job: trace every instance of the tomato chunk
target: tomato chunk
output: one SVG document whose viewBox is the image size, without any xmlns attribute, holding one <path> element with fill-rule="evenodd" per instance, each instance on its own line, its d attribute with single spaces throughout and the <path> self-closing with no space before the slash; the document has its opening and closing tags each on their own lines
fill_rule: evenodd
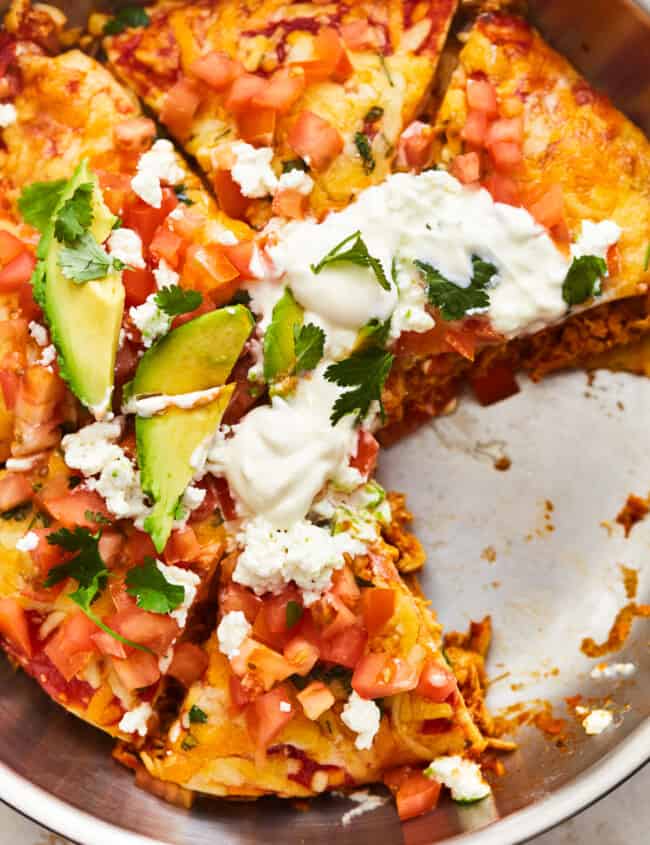
<svg viewBox="0 0 650 845">
<path fill-rule="evenodd" d="M 332 577 L 332 586 L 331 593 L 335 596 L 349 608 L 353 609 L 357 604 L 361 594 L 354 575 L 349 566 L 345 566 L 335 571 Z"/>
<path fill-rule="evenodd" d="M 160 209 L 150 206 L 138 197 L 131 199 L 123 214 L 125 226 L 135 230 L 139 235 L 145 247 L 149 246 L 158 227 L 162 224 L 169 214 L 179 204 L 174 190 L 166 186 L 162 191 L 163 196 Z"/>
<path fill-rule="evenodd" d="M 483 146 L 486 136 L 488 125 L 488 119 L 484 111 L 470 110 L 468 113 L 465 124 L 461 132 L 461 137 L 468 143 L 474 146 Z"/>
<path fill-rule="evenodd" d="M 456 156 L 451 163 L 450 172 L 454 176 L 463 184 L 469 184 L 478 182 L 480 175 L 480 158 L 477 152 L 471 152 L 463 155 Z"/>
<path fill-rule="evenodd" d="M 96 646 L 92 636 L 98 632 L 97 626 L 80 610 L 71 614 L 60 626 L 45 646 L 44 652 L 67 681 L 71 680 L 86 663 L 88 654 L 96 650 Z"/>
<path fill-rule="evenodd" d="M 323 639 L 321 646 L 321 660 L 353 669 L 361 659 L 367 642 L 367 632 L 361 624 L 356 624 L 328 639 Z"/>
<path fill-rule="evenodd" d="M 32 485 L 24 474 L 8 471 L 0 479 L 0 513 L 3 513 L 31 500 L 33 496 Z"/>
<path fill-rule="evenodd" d="M 209 293 L 214 303 L 221 306 L 231 300 L 239 286 L 239 273 L 223 252 L 219 244 L 213 244 L 202 246 L 194 244 L 188 250 L 182 273 L 182 286 Z"/>
<path fill-rule="evenodd" d="M 363 590 L 361 598 L 361 606 L 364 623 L 370 636 L 373 636 L 381 630 L 391 618 L 395 612 L 396 600 L 395 592 L 389 588 L 379 588 L 372 587 Z"/>
<path fill-rule="evenodd" d="M 490 154 L 497 168 L 504 171 L 509 171 L 514 169 L 523 161 L 523 153 L 520 145 L 514 142 L 505 141 L 493 144 L 490 148 Z"/>
<path fill-rule="evenodd" d="M 160 679 L 160 671 L 157 657 L 149 653 L 137 650 L 124 659 L 112 658 L 111 663 L 119 679 L 128 690 L 132 690 L 146 688 Z"/>
<path fill-rule="evenodd" d="M 105 623 L 126 638 L 150 649 L 158 655 L 164 655 L 173 641 L 179 635 L 179 627 L 175 620 L 167 615 L 152 613 L 136 607 L 131 607 L 119 611 L 108 618 Z"/>
<path fill-rule="evenodd" d="M 241 647 L 239 654 L 233 657 L 230 662 L 234 672 L 241 677 L 251 674 L 260 682 L 265 690 L 269 690 L 277 683 L 284 680 L 294 673 L 294 668 L 284 656 L 263 644 L 253 639 L 247 639 Z"/>
<path fill-rule="evenodd" d="M 435 702 L 443 702 L 456 690 L 456 683 L 455 676 L 448 667 L 433 659 L 428 659 L 425 663 L 421 672 L 416 691 L 420 695 Z"/>
<path fill-rule="evenodd" d="M 164 101 L 160 116 L 161 122 L 166 125 L 173 134 L 180 137 L 185 137 L 190 131 L 194 117 L 200 104 L 201 98 L 195 82 L 182 77 L 169 91 Z"/>
<path fill-rule="evenodd" d="M 260 76 L 249 73 L 243 73 L 234 80 L 226 97 L 224 105 L 227 110 L 237 116 L 250 106 L 254 97 L 260 96 L 269 84 L 267 80 Z"/>
<path fill-rule="evenodd" d="M 250 262 L 253 256 L 254 244 L 252 240 L 247 241 L 241 241 L 236 244 L 221 246 L 222 251 L 244 279 L 251 278 Z"/>
<path fill-rule="evenodd" d="M 28 657 L 32 657 L 32 649 L 28 623 L 24 608 L 15 598 L 10 597 L 0 599 L 0 633 L 4 635 L 12 644 L 15 647 Z"/>
<path fill-rule="evenodd" d="M 206 54 L 194 61 L 189 69 L 190 74 L 204 82 L 216 91 L 223 91 L 232 83 L 235 78 L 243 73 L 243 69 L 240 63 L 232 59 L 225 53 L 215 51 Z"/>
<path fill-rule="evenodd" d="M 4 267 L 21 253 L 27 251 L 24 242 L 6 230 L 0 228 L 0 262 Z"/>
<path fill-rule="evenodd" d="M 549 229 L 557 225 L 565 222 L 564 213 L 564 200 L 562 188 L 559 184 L 554 184 L 535 202 L 528 207 L 529 213 L 542 225 Z"/>
<path fill-rule="evenodd" d="M 506 142 L 510 142 L 521 146 L 523 139 L 523 122 L 520 116 L 512 118 L 502 118 L 491 123 L 486 134 L 485 142 L 487 147 L 491 147 L 496 144 Z"/>
<path fill-rule="evenodd" d="M 277 115 L 275 109 L 269 108 L 251 108 L 239 113 L 237 121 L 238 132 L 242 139 L 253 146 L 271 146 L 273 142 L 275 132 Z"/>
<path fill-rule="evenodd" d="M 469 108 L 486 114 L 488 117 L 493 118 L 497 115 L 497 98 L 496 89 L 489 81 L 480 79 L 470 79 L 467 81 L 466 94 Z"/>
<path fill-rule="evenodd" d="M 319 681 L 315 681 L 310 684 L 296 696 L 301 705 L 306 716 L 311 720 L 316 720 L 325 712 L 331 708 L 335 701 L 335 697 L 326 685 Z"/>
<path fill-rule="evenodd" d="M 252 98 L 252 105 L 259 108 L 273 109 L 280 114 L 287 113 L 304 92 L 306 84 L 304 70 L 299 67 L 285 67 L 277 71 L 270 77 L 268 85 Z"/>
<path fill-rule="evenodd" d="M 174 648 L 173 658 L 168 670 L 168 674 L 175 678 L 187 687 L 196 682 L 203 676 L 208 666 L 209 660 L 207 655 L 200 646 L 189 642 L 179 643 Z"/>
<path fill-rule="evenodd" d="M 293 717 L 295 710 L 287 688 L 281 685 L 257 698 L 248 708 L 246 714 L 250 732 L 254 737 L 258 748 L 265 749 L 276 738 L 283 728 Z"/>
<path fill-rule="evenodd" d="M 430 811 L 436 807 L 441 789 L 440 784 L 421 773 L 414 773 L 407 778 L 398 789 L 396 796 L 397 809 L 400 820 L 404 821 L 418 816 Z"/>
<path fill-rule="evenodd" d="M 158 260 L 164 259 L 168 265 L 175 269 L 178 268 L 185 243 L 182 237 L 169 229 L 167 226 L 163 225 L 157 228 L 149 247 L 152 256 Z"/>
<path fill-rule="evenodd" d="M 352 687 L 363 698 L 378 698 L 411 690 L 416 687 L 418 680 L 417 674 L 413 667 L 401 658 L 379 653 L 371 653 L 365 655 L 359 662 L 355 669 L 352 679 Z"/>
<path fill-rule="evenodd" d="M 108 520 L 112 518 L 101 496 L 94 491 L 76 488 L 64 496 L 57 498 L 48 498 L 46 502 L 47 509 L 54 519 L 60 521 L 65 527 L 72 528 L 76 526 L 81 526 L 95 530 L 98 522 L 90 517 L 95 514 L 99 514 L 102 519 Z"/>
<path fill-rule="evenodd" d="M 239 185 L 232 177 L 230 171 L 226 170 L 217 170 L 214 175 L 213 182 L 219 206 L 228 216 L 236 218 L 243 218 L 249 203 L 248 198 L 244 197 L 242 193 Z"/>
<path fill-rule="evenodd" d="M 16 291 L 21 285 L 29 281 L 36 265 L 36 258 L 31 252 L 24 251 L 8 262 L 0 271 L 0 293 L 4 293 Z"/>
<path fill-rule="evenodd" d="M 485 181 L 484 186 L 492 196 L 495 202 L 499 202 L 515 206 L 519 205 L 520 201 L 519 189 L 515 180 L 509 175 L 495 171 L 489 175 Z"/>
<path fill-rule="evenodd" d="M 414 121 L 405 130 L 400 137 L 397 154 L 397 162 L 400 167 L 420 171 L 429 163 L 435 137 L 431 126 L 420 121 Z"/>
<path fill-rule="evenodd" d="M 303 637 L 298 636 L 291 639 L 284 648 L 284 656 L 294 668 L 295 673 L 301 675 L 305 675 L 309 673 L 318 660 L 320 652 L 316 646 Z"/>
<path fill-rule="evenodd" d="M 150 146 L 156 134 L 156 128 L 154 123 L 151 119 L 143 117 L 138 117 L 123 121 L 115 126 L 114 133 L 116 144 L 123 149 L 129 152 L 136 152 L 141 153 L 147 150 Z"/>
<path fill-rule="evenodd" d="M 295 189 L 282 189 L 275 194 L 272 204 L 272 211 L 274 215 L 291 219 L 302 219 L 305 215 L 307 203 L 307 197 L 299 191 Z"/>
<path fill-rule="evenodd" d="M 141 305 L 150 294 L 154 293 L 157 289 L 156 283 L 153 274 L 149 269 L 143 268 L 127 268 L 123 271 L 122 278 L 125 289 L 125 301 L 127 306 L 134 306 Z"/>
<path fill-rule="evenodd" d="M 234 582 L 230 582 L 219 590 L 219 606 L 222 613 L 224 615 L 230 612 L 239 610 L 243 612 L 249 622 L 253 624 L 260 610 L 263 601 L 249 589 Z"/>
<path fill-rule="evenodd" d="M 184 562 L 188 563 L 198 558 L 201 553 L 201 546 L 198 541 L 194 531 L 189 525 L 183 528 L 174 530 L 170 536 L 164 550 L 164 558 L 166 563 L 171 565 L 180 562 Z"/>
<path fill-rule="evenodd" d="M 308 157 L 314 170 L 325 170 L 343 150 L 343 138 L 336 128 L 327 121 L 310 111 L 302 111 L 290 130 L 288 136 L 289 145 L 302 158 Z"/>
<path fill-rule="evenodd" d="M 356 468 L 363 476 L 367 477 L 372 474 L 376 466 L 379 449 L 378 442 L 372 433 L 364 429 L 360 429 L 358 435 L 357 449 L 356 453 L 350 460 L 350 466 Z"/>
</svg>

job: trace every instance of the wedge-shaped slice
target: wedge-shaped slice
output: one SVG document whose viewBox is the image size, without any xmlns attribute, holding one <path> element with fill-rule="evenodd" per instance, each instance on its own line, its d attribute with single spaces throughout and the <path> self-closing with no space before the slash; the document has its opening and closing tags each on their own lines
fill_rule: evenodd
<svg viewBox="0 0 650 845">
<path fill-rule="evenodd" d="M 650 304 L 646 292 L 650 276 L 646 255 L 650 225 L 650 145 L 644 134 L 598 93 L 521 18 L 501 14 L 480 16 L 466 38 L 455 72 L 438 113 L 435 127 L 438 144 L 435 160 L 467 185 L 487 188 L 498 202 L 525 207 L 550 234 L 563 251 L 582 234 L 583 252 L 598 252 L 607 262 L 607 275 L 602 279 L 599 297 L 584 297 L 575 309 L 546 328 L 505 344 L 472 317 L 459 321 L 440 320 L 431 333 L 402 337 L 398 343 L 399 355 L 389 383 L 386 401 L 393 426 L 383 436 L 390 440 L 417 422 L 448 407 L 468 373 L 480 400 L 488 404 L 517 390 L 512 371 L 523 367 L 535 380 L 554 370 L 587 363 L 595 356 L 636 339 L 650 330 Z M 605 254 L 590 237 L 590 224 L 620 226 L 620 238 Z"/>
<path fill-rule="evenodd" d="M 457 4 L 454 0 L 416 4 L 380 2 L 300 4 L 230 0 L 207 6 L 163 0 L 147 8 L 148 24 L 104 39 L 111 67 L 156 113 L 212 179 L 222 207 L 228 214 L 261 222 L 269 215 L 274 194 L 274 213 L 290 217 L 302 215 L 309 195 L 309 207 L 317 214 L 345 205 L 360 189 L 384 180 L 397 154 L 403 130 L 414 121 L 432 83 L 438 58 Z M 414 126 L 402 151 L 403 164 L 417 164 L 431 147 L 431 131 Z M 272 151 L 265 163 L 264 152 L 232 146 L 236 139 Z M 300 169 L 309 170 L 309 180 Z"/>
</svg>

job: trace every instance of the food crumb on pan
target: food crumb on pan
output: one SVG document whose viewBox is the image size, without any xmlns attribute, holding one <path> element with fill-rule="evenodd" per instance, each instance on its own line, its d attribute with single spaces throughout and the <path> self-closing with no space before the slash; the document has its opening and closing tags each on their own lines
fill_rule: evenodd
<svg viewBox="0 0 650 845">
<path fill-rule="evenodd" d="M 616 523 L 621 525 L 625 533 L 625 537 L 629 537 L 632 529 L 636 524 L 644 519 L 650 509 L 647 498 L 643 498 L 634 494 L 629 494 L 624 505 L 616 517 Z"/>
</svg>

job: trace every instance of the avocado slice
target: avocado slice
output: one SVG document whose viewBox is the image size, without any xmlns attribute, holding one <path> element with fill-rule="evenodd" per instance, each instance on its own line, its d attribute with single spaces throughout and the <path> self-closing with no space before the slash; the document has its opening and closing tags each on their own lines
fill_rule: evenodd
<svg viewBox="0 0 650 845">
<path fill-rule="evenodd" d="M 252 314 L 243 306 L 233 306 L 219 309 L 200 316 L 171 331 L 143 355 L 128 392 L 130 397 L 153 395 L 181 395 L 224 385 L 254 325 Z M 172 406 L 151 417 L 136 417 L 136 437 L 142 489 L 154 502 L 153 512 L 145 522 L 145 528 L 151 536 L 158 551 L 162 551 L 172 530 L 176 509 L 193 475 L 191 460 L 192 453 L 206 437 L 216 430 L 231 398 L 235 384 L 224 386 L 216 399 L 199 407 L 183 409 Z"/>
<path fill-rule="evenodd" d="M 304 311 L 294 298 L 291 290 L 287 287 L 282 297 L 278 300 L 273 309 L 271 321 L 264 335 L 264 378 L 269 383 L 282 379 L 292 373 L 296 362 L 294 329 L 303 323 Z"/>
<path fill-rule="evenodd" d="M 223 387 L 216 399 L 208 404 L 193 409 L 168 408 L 164 412 L 148 418 L 136 417 L 136 436 L 138 460 L 141 470 L 141 483 L 143 491 L 155 501 L 153 511 L 145 520 L 144 527 L 151 537 L 158 552 L 162 552 L 172 530 L 177 508 L 193 474 L 191 463 L 192 454 L 202 441 L 216 430 L 230 401 L 235 385 L 229 384 Z"/>
<path fill-rule="evenodd" d="M 124 289 L 119 271 L 112 271 L 103 279 L 77 284 L 65 277 L 59 266 L 59 253 L 64 246 L 54 237 L 53 222 L 51 228 L 44 236 L 44 274 L 35 281 L 35 294 L 43 308 L 59 358 L 60 372 L 75 394 L 95 415 L 100 417 L 109 409 L 113 386 L 115 362 L 124 307 Z M 97 180 L 84 161 L 76 170 L 63 192 L 58 208 L 73 195 L 78 186 L 85 183 L 93 183 L 93 220 L 89 231 L 98 243 L 103 243 L 109 235 L 116 219 L 104 203 Z"/>
<path fill-rule="evenodd" d="M 175 395 L 207 389 L 225 383 L 254 325 L 252 314 L 245 306 L 237 305 L 221 308 L 202 315 L 169 332 L 143 355 L 134 378 L 128 387 L 128 396 L 142 396 L 160 394 Z"/>
</svg>

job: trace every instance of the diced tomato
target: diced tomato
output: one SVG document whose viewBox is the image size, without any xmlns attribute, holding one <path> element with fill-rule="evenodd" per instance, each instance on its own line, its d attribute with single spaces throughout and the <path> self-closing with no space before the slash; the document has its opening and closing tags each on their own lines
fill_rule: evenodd
<svg viewBox="0 0 650 845">
<path fill-rule="evenodd" d="M 24 251 L 8 262 L 0 271 L 0 293 L 14 292 L 23 284 L 29 281 L 36 265 L 36 259 L 34 255 L 28 251 Z"/>
<path fill-rule="evenodd" d="M 456 683 L 455 676 L 448 667 L 433 659 L 428 659 L 425 663 L 422 669 L 416 690 L 417 694 L 435 702 L 444 702 L 456 689 Z"/>
<path fill-rule="evenodd" d="M 166 187 L 162 191 L 162 201 L 159 209 L 150 206 L 138 197 L 133 198 L 123 213 L 125 227 L 133 229 L 138 233 L 145 247 L 149 246 L 157 229 L 165 220 L 171 211 L 175 209 L 178 204 L 178 200 L 173 189 Z"/>
<path fill-rule="evenodd" d="M 104 528 L 98 544 L 98 550 L 101 558 L 109 569 L 113 568 L 117 562 L 121 559 L 124 542 L 124 538 L 121 532 L 116 530 L 107 530 Z"/>
<path fill-rule="evenodd" d="M 361 596 L 361 607 L 364 623 L 371 637 L 381 631 L 394 614 L 396 605 L 396 596 L 394 591 L 389 588 L 370 587 L 363 590 Z"/>
<path fill-rule="evenodd" d="M 125 299 L 127 307 L 141 305 L 149 295 L 155 292 L 157 288 L 153 273 L 148 268 L 127 268 L 123 271 L 122 278 L 125 289 Z"/>
<path fill-rule="evenodd" d="M 283 114 L 289 111 L 294 104 L 301 96 L 305 89 L 306 83 L 304 69 L 295 66 L 281 68 L 271 76 L 267 86 L 252 98 L 252 105 L 258 108 L 275 110 L 278 114 Z"/>
<path fill-rule="evenodd" d="M 376 466 L 379 449 L 379 445 L 376 439 L 372 433 L 364 429 L 360 429 L 358 434 L 357 449 L 356 453 L 350 460 L 350 466 L 356 469 L 365 477 L 370 476 L 374 471 Z"/>
<path fill-rule="evenodd" d="M 290 602 L 297 606 L 302 612 L 302 598 L 298 589 L 293 585 L 288 585 L 280 594 L 267 597 L 263 600 L 261 611 L 266 617 L 269 630 L 273 633 L 284 633 L 288 631 L 287 616 L 287 608 Z"/>
<path fill-rule="evenodd" d="M 213 302 L 218 305 L 225 305 L 230 301 L 238 289 L 239 285 L 239 273 L 223 252 L 219 244 L 211 244 L 204 246 L 194 244 L 188 248 L 186 260 L 184 264 L 181 278 L 183 287 L 202 291 L 209 294 Z"/>
<path fill-rule="evenodd" d="M 16 396 L 14 411 L 14 425 L 13 452 L 15 457 L 30 455 L 47 450 L 57 445 L 61 438 L 60 424 L 62 420 L 58 406 L 64 396 L 64 386 L 57 373 L 44 366 L 36 365 L 27 368 L 23 373 Z"/>
<path fill-rule="evenodd" d="M 367 632 L 361 624 L 356 624 L 333 637 L 322 642 L 321 655 L 322 660 L 344 666 L 348 668 L 354 668 L 362 657 L 367 641 Z"/>
<path fill-rule="evenodd" d="M 454 176 L 463 184 L 469 184 L 477 182 L 480 178 L 480 158 L 478 152 L 471 152 L 465 154 L 456 156 L 451 163 L 450 172 Z"/>
<path fill-rule="evenodd" d="M 333 573 L 331 593 L 344 603 L 347 607 L 352 609 L 356 607 L 361 594 L 354 575 L 349 566 L 346 565 Z"/>
<path fill-rule="evenodd" d="M 222 615 L 232 611 L 242 611 L 250 624 L 254 623 L 262 604 L 262 600 L 249 589 L 234 582 L 230 582 L 222 587 L 219 592 L 219 605 Z"/>
<path fill-rule="evenodd" d="M 513 170 L 520 164 L 523 159 L 523 153 L 520 145 L 513 142 L 500 142 L 493 144 L 490 148 L 490 154 L 496 168 L 503 171 L 509 171 Z"/>
<path fill-rule="evenodd" d="M 143 689 L 158 681 L 161 675 L 158 660 L 155 655 L 139 650 L 135 650 L 125 659 L 111 658 L 112 667 L 123 685 L 129 690 Z"/>
<path fill-rule="evenodd" d="M 520 195 L 518 186 L 516 181 L 509 175 L 495 171 L 488 176 L 484 183 L 484 187 L 489 191 L 494 201 L 516 206 L 520 204 Z"/>
<path fill-rule="evenodd" d="M 550 229 L 557 225 L 565 222 L 564 217 L 564 200 L 562 187 L 557 184 L 553 184 L 538 200 L 528 206 L 529 213 L 543 226 Z"/>
<path fill-rule="evenodd" d="M 118 611 L 106 620 L 106 624 L 124 637 L 148 648 L 159 655 L 164 655 L 173 641 L 178 636 L 179 628 L 175 620 L 168 615 L 149 612 L 136 607 Z"/>
<path fill-rule="evenodd" d="M 244 279 L 251 277 L 250 263 L 253 256 L 254 243 L 251 239 L 247 241 L 241 241 L 236 244 L 230 245 L 222 245 L 222 251 Z"/>
<path fill-rule="evenodd" d="M 236 218 L 242 218 L 248 206 L 249 201 L 241 192 L 239 184 L 233 180 L 230 171 L 226 170 L 217 170 L 214 175 L 213 182 L 219 206 L 228 216 Z"/>
<path fill-rule="evenodd" d="M 272 207 L 272 211 L 274 215 L 291 219 L 302 219 L 305 215 L 307 203 L 307 197 L 302 193 L 295 189 L 286 188 L 277 192 L 273 198 Z"/>
<path fill-rule="evenodd" d="M 342 37 L 346 45 L 350 50 L 357 51 L 376 46 L 374 36 L 367 20 L 356 20 L 341 25 L 340 29 Z"/>
<path fill-rule="evenodd" d="M 448 328 L 445 332 L 444 338 L 446 343 L 456 352 L 463 357 L 470 361 L 474 361 L 477 344 L 477 337 L 473 332 L 464 330 L 464 328 Z"/>
<path fill-rule="evenodd" d="M 309 157 L 311 165 L 316 171 L 326 169 L 343 150 L 343 139 L 339 131 L 327 121 L 310 111 L 304 110 L 300 115 L 288 133 L 288 142 L 292 149 L 302 158 Z"/>
<path fill-rule="evenodd" d="M 492 84 L 487 80 L 470 78 L 467 82 L 466 91 L 468 105 L 470 109 L 482 112 L 491 118 L 495 118 L 498 112 L 497 107 L 497 97 L 496 90 Z"/>
<path fill-rule="evenodd" d="M 32 649 L 28 621 L 23 607 L 14 597 L 0 598 L 0 633 L 8 639 L 10 643 L 26 656 L 32 658 Z"/>
<path fill-rule="evenodd" d="M 247 639 L 241 647 L 239 654 L 231 658 L 231 666 L 234 672 L 241 677 L 247 674 L 252 674 L 262 685 L 265 690 L 271 689 L 275 684 L 284 680 L 294 673 L 294 668 L 284 656 L 254 639 Z"/>
<path fill-rule="evenodd" d="M 352 687 L 361 697 L 369 699 L 378 698 L 412 690 L 417 686 L 418 680 L 417 672 L 406 660 L 381 653 L 369 653 L 362 657 L 355 669 L 352 679 Z"/>
<path fill-rule="evenodd" d="M 168 265 L 175 269 L 178 268 L 184 248 L 186 245 L 182 237 L 169 229 L 167 226 L 163 225 L 157 228 L 149 247 L 151 255 L 157 260 L 164 259 Z"/>
<path fill-rule="evenodd" d="M 127 560 L 130 566 L 141 564 L 147 556 L 152 557 L 156 557 L 156 551 L 150 536 L 145 532 L 137 530 L 133 530 L 129 535 L 126 542 L 124 553 Z"/>
<path fill-rule="evenodd" d="M 523 141 L 523 122 L 521 117 L 515 117 L 513 118 L 502 118 L 491 123 L 486 134 L 485 143 L 488 149 L 499 143 L 510 142 L 520 146 Z"/>
<path fill-rule="evenodd" d="M 385 772 L 382 777 L 383 783 L 394 793 L 396 793 L 400 786 L 417 770 L 411 765 L 405 765 L 401 766 L 398 766 Z"/>
<path fill-rule="evenodd" d="M 178 644 L 174 648 L 173 658 L 168 670 L 168 674 L 175 678 L 187 687 L 201 679 L 207 669 L 209 661 L 208 657 L 204 650 L 198 645 L 188 642 Z"/>
<path fill-rule="evenodd" d="M 402 783 L 397 792 L 396 799 L 398 814 L 401 821 L 413 818 L 430 811 L 436 807 L 441 789 L 440 784 L 421 773 L 413 773 Z"/>
<path fill-rule="evenodd" d="M 114 135 L 117 146 L 129 152 L 141 153 L 149 149 L 156 133 L 155 123 L 151 119 L 143 117 L 138 117 L 125 120 L 116 125 L 114 129 Z"/>
<path fill-rule="evenodd" d="M 168 228 L 187 242 L 197 240 L 197 234 L 202 230 L 206 223 L 206 217 L 199 211 L 188 206 L 184 206 L 177 211 L 173 218 L 168 218 L 165 224 Z"/>
<path fill-rule="evenodd" d="M 312 643 L 302 637 L 298 636 L 291 639 L 285 647 L 283 652 L 284 656 L 289 662 L 293 668 L 295 673 L 301 675 L 305 675 L 309 673 L 318 660 L 320 652 L 318 648 Z"/>
<path fill-rule="evenodd" d="M 16 399 L 20 382 L 20 376 L 13 370 L 4 369 L 0 371 L 0 390 L 1 388 L 5 407 L 9 410 L 14 410 Z"/>
<path fill-rule="evenodd" d="M 486 406 L 493 404 L 519 392 L 519 388 L 512 368 L 505 364 L 496 364 L 483 374 L 470 376 L 470 383 L 477 398 L 481 405 Z"/>
<path fill-rule="evenodd" d="M 351 628 L 354 628 L 358 623 L 357 617 L 353 611 L 349 609 L 346 605 L 333 594 L 329 593 L 321 600 L 331 615 L 334 610 L 334 615 L 330 619 L 323 629 L 321 635 L 323 640 L 327 641 L 338 636 Z"/>
<path fill-rule="evenodd" d="M 243 73 L 234 80 L 226 97 L 224 105 L 228 112 L 236 115 L 240 114 L 250 107 L 254 97 L 260 96 L 268 85 L 268 80 L 254 74 L 248 73 Z"/>
<path fill-rule="evenodd" d="M 131 182 L 131 177 L 126 174 L 98 170 L 97 171 L 104 201 L 112 213 L 121 217 L 127 205 L 127 201 L 132 195 Z"/>
<path fill-rule="evenodd" d="M 216 482 L 217 493 L 222 514 L 226 521 L 237 519 L 238 517 L 236 505 L 231 493 L 226 479 L 217 477 Z"/>
<path fill-rule="evenodd" d="M 270 630 L 268 622 L 268 617 L 264 610 L 264 605 L 263 605 L 254 622 L 252 633 L 253 638 L 258 641 L 269 647 L 276 652 L 282 652 L 285 646 L 291 637 L 291 633 L 287 631 L 278 632 L 274 632 Z"/>
<path fill-rule="evenodd" d="M 335 697 L 324 683 L 317 681 L 311 683 L 296 696 L 301 705 L 306 716 L 311 720 L 316 720 L 325 712 L 331 708 L 335 701 Z"/>
<path fill-rule="evenodd" d="M 352 69 L 342 41 L 337 31 L 331 27 L 326 27 L 319 30 L 313 43 L 314 59 L 296 62 L 304 71 L 307 85 L 325 81 L 331 78 L 335 81 L 342 82 L 347 79 Z"/>
<path fill-rule="evenodd" d="M 252 108 L 244 111 L 239 114 L 237 120 L 238 133 L 243 140 L 254 146 L 272 146 L 275 133 L 277 114 L 275 110 L 270 108 Z"/>
<path fill-rule="evenodd" d="M 32 486 L 27 477 L 20 473 L 8 471 L 0 479 L 0 513 L 3 513 L 31 500 L 33 496 Z"/>
<path fill-rule="evenodd" d="M 240 63 L 230 58 L 227 54 L 214 51 L 201 56 L 193 62 L 189 69 L 190 74 L 204 82 L 216 91 L 223 91 L 232 83 L 235 78 L 243 73 L 243 69 Z"/>
<path fill-rule="evenodd" d="M 250 697 L 246 689 L 236 675 L 231 675 L 229 678 L 230 704 L 231 711 L 236 714 L 242 711 L 250 703 Z"/>
<path fill-rule="evenodd" d="M 127 611 L 135 611 L 137 608 L 136 599 L 128 594 L 126 585 L 124 579 L 114 578 L 109 581 L 109 590 L 114 606 L 118 612 Z"/>
<path fill-rule="evenodd" d="M 118 640 L 106 632 L 99 630 L 92 637 L 93 642 L 99 651 L 104 655 L 124 659 L 127 657 L 126 647 Z"/>
<path fill-rule="evenodd" d="M 190 132 L 194 117 L 200 105 L 201 97 L 196 83 L 192 80 L 182 77 L 168 92 L 162 107 L 160 118 L 161 122 L 168 127 L 172 134 L 182 138 Z"/>
<path fill-rule="evenodd" d="M 86 656 L 96 650 L 96 646 L 92 638 L 98 631 L 97 626 L 80 610 L 70 615 L 59 627 L 44 648 L 44 652 L 56 667 L 64 678 L 69 681 L 86 664 Z"/>
<path fill-rule="evenodd" d="M 606 260 L 609 276 L 617 276 L 621 271 L 621 260 L 620 249 L 618 243 L 614 243 L 609 246 L 606 253 Z M 555 237 L 555 231 L 556 231 L 554 226 L 553 233 Z"/>
<path fill-rule="evenodd" d="M 26 246 L 24 242 L 6 230 L 0 228 L 0 263 L 4 267 L 26 250 Z"/>
<path fill-rule="evenodd" d="M 79 526 L 96 530 L 97 522 L 85 514 L 100 514 L 103 519 L 110 520 L 112 517 L 103 499 L 97 492 L 80 488 L 76 488 L 60 498 L 49 498 L 44 504 L 53 518 L 59 521 L 66 527 L 71 528 Z"/>
<path fill-rule="evenodd" d="M 432 126 L 419 121 L 413 121 L 400 136 L 396 159 L 399 167 L 419 172 L 429 163 L 435 138 Z"/>
<path fill-rule="evenodd" d="M 43 316 L 40 306 L 36 302 L 33 295 L 33 287 L 31 282 L 26 282 L 17 289 L 18 301 L 22 314 L 23 318 L 29 321 L 34 320 L 41 321 Z"/>
<path fill-rule="evenodd" d="M 55 526 L 45 529 L 33 529 L 39 538 L 37 547 L 30 552 L 32 558 L 44 579 L 52 567 L 62 562 L 62 552 L 61 548 L 48 542 L 47 538 L 49 534 L 56 530 Z"/>
<path fill-rule="evenodd" d="M 461 137 L 469 144 L 479 147 L 483 146 L 486 136 L 488 125 L 488 120 L 485 112 L 471 109 L 468 113 L 465 124 L 461 132 Z"/>
<path fill-rule="evenodd" d="M 201 546 L 198 541 L 194 530 L 189 526 L 173 531 L 164 549 L 164 558 L 166 563 L 170 565 L 180 562 L 190 562 L 197 559 L 200 555 L 201 551 Z"/>
<path fill-rule="evenodd" d="M 288 689 L 282 685 L 255 699 L 248 707 L 246 714 L 249 730 L 254 737 L 258 748 L 265 749 L 278 735 L 282 729 L 293 717 L 295 708 L 291 701 Z"/>
</svg>

